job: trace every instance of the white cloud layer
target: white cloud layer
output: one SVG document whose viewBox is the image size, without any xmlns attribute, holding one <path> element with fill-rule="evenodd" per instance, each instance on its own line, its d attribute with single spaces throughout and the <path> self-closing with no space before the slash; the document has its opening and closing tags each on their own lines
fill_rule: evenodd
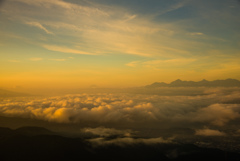
<svg viewBox="0 0 240 161">
<path fill-rule="evenodd" d="M 108 93 L 96 94 L 87 94 L 69 95 L 56 97 L 42 98 L 26 98 L 22 99 L 12 98 L 3 99 L 0 104 L 0 115 L 5 116 L 29 118 L 61 123 L 85 123 L 89 122 L 103 124 L 109 123 L 118 125 L 122 124 L 132 126 L 152 125 L 165 126 L 189 126 L 197 124 L 205 126 L 223 127 L 232 123 L 240 118 L 240 105 L 239 101 L 240 93 L 238 88 L 226 89 L 216 88 L 211 90 L 207 89 L 203 93 L 202 95 L 190 95 L 191 91 L 188 91 L 188 96 L 176 96 L 172 95 L 168 96 L 157 95 L 127 94 L 112 94 Z M 84 129 L 87 131 L 94 133 L 103 133 L 100 135 L 106 135 L 111 129 L 99 129 L 94 131 L 93 129 Z"/>
<path fill-rule="evenodd" d="M 97 146 L 101 146 L 114 144 L 119 146 L 123 146 L 135 144 L 147 144 L 147 145 L 151 144 L 168 143 L 172 143 L 172 138 L 166 139 L 161 138 L 163 137 L 153 138 L 134 138 L 127 137 L 123 138 L 117 138 L 109 140 L 107 140 L 104 138 L 96 138 L 88 140 L 94 145 Z"/>
<path fill-rule="evenodd" d="M 114 135 L 120 136 L 129 137 L 132 135 L 133 131 L 129 130 L 119 130 L 112 128 L 96 127 L 98 128 L 86 128 L 82 129 L 82 132 L 87 133 L 88 133 L 99 136 L 104 137 L 108 137 Z"/>
<path fill-rule="evenodd" d="M 227 135 L 223 132 L 217 131 L 219 130 L 214 130 L 206 128 L 204 129 L 200 129 L 196 130 L 196 131 L 195 135 L 208 136 L 224 136 Z"/>
</svg>

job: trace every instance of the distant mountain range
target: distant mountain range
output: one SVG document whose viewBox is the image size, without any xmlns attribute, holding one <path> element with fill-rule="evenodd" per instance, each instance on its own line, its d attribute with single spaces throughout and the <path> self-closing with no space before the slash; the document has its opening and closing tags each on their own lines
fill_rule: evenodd
<svg viewBox="0 0 240 161">
<path fill-rule="evenodd" d="M 43 135 L 55 135 L 55 133 L 49 130 L 42 127 L 23 127 L 13 130 L 9 128 L 0 127 L 0 137 L 7 135 L 7 136 L 18 135 L 30 136 Z"/>
<path fill-rule="evenodd" d="M 179 79 L 176 80 L 168 84 L 163 82 L 156 82 L 150 85 L 144 86 L 148 88 L 166 87 L 240 87 L 240 81 L 235 79 L 217 80 L 212 81 L 208 81 L 204 79 L 200 81 L 197 82 L 193 81 L 183 81 Z"/>
<path fill-rule="evenodd" d="M 19 97 L 30 96 L 30 94 L 15 92 L 3 89 L 0 89 L 0 97 Z"/>
</svg>

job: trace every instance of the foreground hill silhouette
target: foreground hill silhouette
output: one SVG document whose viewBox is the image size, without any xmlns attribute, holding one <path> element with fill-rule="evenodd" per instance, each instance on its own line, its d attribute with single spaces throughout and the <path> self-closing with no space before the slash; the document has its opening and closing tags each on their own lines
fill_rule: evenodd
<svg viewBox="0 0 240 161">
<path fill-rule="evenodd" d="M 208 81 L 204 79 L 198 82 L 192 81 L 183 81 L 179 79 L 176 80 L 168 84 L 163 82 L 156 82 L 150 85 L 145 86 L 148 88 L 166 87 L 240 87 L 240 81 L 235 79 L 217 80 L 212 81 Z"/>
<path fill-rule="evenodd" d="M 117 161 L 123 160 L 128 161 L 136 160 L 143 161 L 147 160 L 178 161 L 186 161 L 215 160 L 221 161 L 230 160 L 240 160 L 240 154 L 236 153 L 225 152 L 217 149 L 201 148 L 194 145 L 177 143 L 171 144 L 161 143 L 151 145 L 139 143 L 135 144 L 118 146 L 114 144 L 95 146 L 83 138 L 70 138 L 61 136 L 44 128 L 34 127 L 26 127 L 14 130 L 7 128 L 0 128 L 0 161 L 14 161 L 21 160 L 28 161 L 32 160 L 37 161 L 47 160 L 52 161 L 56 160 L 60 161 L 87 160 L 103 160 L 108 161 L 112 160 Z"/>
</svg>

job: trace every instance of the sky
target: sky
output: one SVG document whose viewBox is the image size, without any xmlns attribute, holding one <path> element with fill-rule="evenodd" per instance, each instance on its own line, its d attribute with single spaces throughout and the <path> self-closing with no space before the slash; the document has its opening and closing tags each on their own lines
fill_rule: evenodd
<svg viewBox="0 0 240 161">
<path fill-rule="evenodd" d="M 29 88 L 78 88 L 95 86 L 100 87 L 130 87 L 147 85 L 157 81 L 170 82 L 177 79 L 198 81 L 204 79 L 210 80 L 231 78 L 240 79 L 240 1 L 235 0 L 134 0 L 35 0 L 6 0 L 0 2 L 0 86 L 4 88 L 16 87 Z"/>
</svg>

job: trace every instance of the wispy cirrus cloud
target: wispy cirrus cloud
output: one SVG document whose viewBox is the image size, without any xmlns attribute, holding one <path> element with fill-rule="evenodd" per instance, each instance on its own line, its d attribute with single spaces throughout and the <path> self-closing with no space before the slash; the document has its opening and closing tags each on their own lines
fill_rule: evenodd
<svg viewBox="0 0 240 161">
<path fill-rule="evenodd" d="M 130 74 L 134 80 L 142 80 L 142 85 L 152 79 L 156 79 L 165 78 L 166 80 L 187 77 L 191 79 L 199 79 L 202 77 L 213 79 L 224 77 L 225 78 L 238 76 L 239 62 L 233 67 L 230 61 L 226 63 L 226 70 L 221 68 L 224 64 L 222 60 L 232 56 L 235 57 L 239 51 L 237 39 L 238 31 L 235 26 L 239 23 L 237 5 L 235 5 L 235 9 L 227 7 L 229 4 L 234 5 L 232 2 L 222 1 L 219 3 L 207 1 L 193 1 L 189 0 L 168 2 L 156 1 L 143 2 L 138 6 L 136 1 L 131 2 L 131 6 L 126 5 L 126 1 L 120 5 L 114 1 L 90 1 L 86 0 L 82 1 L 62 0 L 10 0 L 5 2 L 1 10 L 2 19 L 1 23 L 15 28 L 1 26 L 2 36 L 5 32 L 5 38 L 9 39 L 8 44 L 10 45 L 16 42 L 9 40 L 14 39 L 21 43 L 26 43 L 26 48 L 21 49 L 24 54 L 26 49 L 35 52 L 33 49 L 41 50 L 39 46 L 44 48 L 46 53 L 51 55 L 52 51 L 59 53 L 74 54 L 80 54 L 75 58 L 77 59 L 83 55 L 104 55 L 108 60 L 104 66 L 112 66 L 124 71 L 127 75 L 122 74 L 125 80 L 129 79 Z M 135 72 L 121 68 L 125 65 L 131 67 L 140 67 L 141 74 Z M 117 61 L 119 57 L 124 57 L 125 62 L 118 66 L 112 61 Z M 218 49 L 222 52 L 217 56 L 208 51 Z M 157 76 L 152 69 L 161 70 Z M 102 65 L 99 60 L 95 65 L 99 68 Z M 9 36 L 18 34 L 19 38 Z M 33 45 L 34 48 L 28 48 L 27 45 Z M 146 3 L 153 7 L 144 6 Z M 48 60 L 52 58 L 51 56 L 44 59 Z M 111 57 L 116 55 L 117 59 Z M 140 63 L 135 61 L 140 59 Z M 141 70 L 143 66 L 145 70 Z M 38 34 L 41 32 L 45 34 Z"/>
<path fill-rule="evenodd" d="M 166 10 L 159 11 L 158 15 L 167 14 L 165 13 L 171 12 L 175 10 L 179 9 L 183 7 L 187 4 L 189 0 L 184 0 L 182 1 L 172 5 L 165 9 Z"/>
<path fill-rule="evenodd" d="M 135 67 L 139 65 L 141 66 L 153 68 L 164 67 L 168 67 L 166 66 L 172 67 L 176 67 L 186 65 L 194 62 L 198 60 L 197 59 L 189 58 L 177 58 L 179 59 L 174 59 L 158 60 L 141 61 L 133 61 L 126 64 L 124 65 L 131 67 Z"/>
<path fill-rule="evenodd" d="M 43 45 L 44 48 L 51 51 L 55 51 L 65 53 L 77 54 L 92 55 L 96 55 L 96 54 L 83 51 L 81 51 L 79 50 L 66 47 L 53 45 Z"/>
<path fill-rule="evenodd" d="M 144 17 L 120 7 L 114 6 L 108 7 L 110 6 L 95 3 L 91 3 L 87 1 L 82 6 L 81 2 L 77 3 L 73 3 L 60 0 L 47 1 L 45 0 L 34 1 L 24 0 L 22 1 L 16 0 L 15 0 L 9 2 L 13 2 L 17 1 L 21 3 L 29 5 L 41 11 L 41 15 L 35 12 L 22 10 L 22 12 L 12 9 L 10 4 L 6 7 L 5 13 L 11 16 L 21 20 L 27 25 L 36 27 L 42 30 L 48 34 L 52 34 L 62 37 L 68 37 L 68 39 L 61 39 L 61 41 L 71 42 L 74 37 L 74 43 L 71 43 L 71 46 L 78 44 L 84 44 L 84 50 L 80 50 L 82 54 L 91 53 L 99 53 L 101 54 L 108 53 L 112 54 L 117 53 L 129 54 L 138 56 L 149 57 L 159 55 L 168 55 L 173 56 L 175 51 L 185 55 L 187 52 L 183 46 L 187 47 L 183 42 L 169 37 L 174 35 L 176 32 L 180 31 L 175 25 L 162 23 L 157 23 L 150 20 L 148 16 Z M 57 43 L 60 40 L 58 36 L 58 39 L 52 38 L 53 41 Z M 70 53 L 80 53 L 80 51 L 73 51 L 73 48 Z M 55 51 L 61 52 L 62 50 L 56 49 L 55 45 Z M 53 47 L 46 47 L 53 51 Z M 36 18 L 40 16 L 45 18 L 40 19 Z M 183 44 L 181 45 L 173 45 L 175 44 Z M 52 8 L 54 8 L 54 13 L 52 9 Z M 21 8 L 22 6 L 17 6 Z"/>
<path fill-rule="evenodd" d="M 36 27 L 44 31 L 48 34 L 53 34 L 53 32 L 52 32 L 47 29 L 41 24 L 38 22 L 26 22 L 26 24 L 31 26 Z"/>
<path fill-rule="evenodd" d="M 192 32 L 194 33 L 189 33 L 189 35 L 194 36 L 200 36 L 204 35 L 204 33 L 198 32 Z"/>
<path fill-rule="evenodd" d="M 166 64 L 177 65 L 190 63 L 196 61 L 196 59 L 188 58 L 181 58 L 177 59 L 173 59 L 161 60 L 157 60 L 147 61 L 142 64 L 149 65 L 157 65 Z"/>
<path fill-rule="evenodd" d="M 67 57 L 69 58 L 61 58 L 49 59 L 47 60 L 56 61 L 65 61 L 69 59 L 74 59 L 71 57 Z M 30 61 L 41 61 L 45 59 L 42 58 L 37 57 L 33 58 L 29 58 Z"/>
<path fill-rule="evenodd" d="M 192 50 L 199 51 L 204 48 L 209 48 L 209 43 L 202 42 L 197 38 L 194 40 L 188 40 L 187 35 L 199 37 L 203 35 L 207 40 L 209 35 L 200 29 L 192 24 L 195 19 L 188 19 L 187 22 L 179 20 L 177 23 L 173 22 L 154 21 L 156 15 L 161 15 L 186 7 L 186 8 L 193 7 L 198 9 L 199 3 L 201 4 L 205 2 L 199 2 L 197 3 L 186 0 L 180 2 L 170 3 L 164 8 L 167 8 L 159 13 L 154 13 L 147 15 L 132 11 L 122 7 L 85 1 L 84 2 L 72 3 L 71 1 L 55 0 L 48 1 L 44 0 L 33 1 L 27 0 L 11 0 L 10 3 L 18 2 L 22 4 L 31 6 L 40 11 L 41 12 L 26 11 L 24 6 L 18 5 L 13 8 L 12 5 L 6 5 L 4 13 L 11 17 L 15 17 L 25 22 L 27 19 L 27 25 L 34 26 L 44 31 L 48 34 L 54 34 L 59 35 L 62 40 L 67 42 L 72 41 L 71 39 L 77 37 L 77 43 L 75 40 L 73 44 L 83 44 L 86 48 L 82 51 L 90 53 L 117 53 L 130 54 L 138 56 L 158 56 L 173 57 L 177 55 L 189 56 L 193 55 Z M 188 27 L 192 28 L 195 27 L 197 32 L 189 31 Z M 69 39 L 63 40 L 63 35 Z M 51 40 L 57 42 L 59 38 Z M 47 25 L 51 29 L 46 28 Z M 43 17 L 40 19 L 37 17 Z M 23 9 L 19 12 L 22 7 Z"/>
<path fill-rule="evenodd" d="M 84 14 L 88 15 L 92 14 L 103 15 L 108 15 L 107 13 L 101 10 L 96 7 L 90 7 L 69 2 L 68 2 L 61 0 L 39 0 L 35 1 L 27 0 L 14 0 L 12 1 L 16 1 L 30 5 L 38 7 L 51 8 L 59 8 L 68 10 L 72 10 L 74 12 L 73 10 L 78 10 L 83 12 Z M 88 3 L 87 0 L 86 3 Z M 69 14 L 71 14 L 70 12 Z"/>
<path fill-rule="evenodd" d="M 139 63 L 139 61 L 134 61 L 130 62 L 124 65 L 131 67 L 136 67 Z"/>
</svg>

